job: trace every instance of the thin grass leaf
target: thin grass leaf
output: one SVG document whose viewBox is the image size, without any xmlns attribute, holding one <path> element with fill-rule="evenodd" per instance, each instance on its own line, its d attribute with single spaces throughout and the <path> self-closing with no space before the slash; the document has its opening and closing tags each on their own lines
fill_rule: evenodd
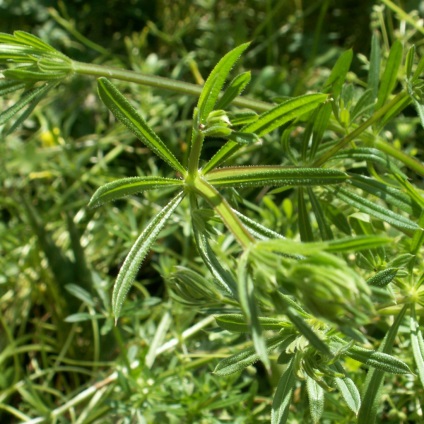
<svg viewBox="0 0 424 424">
<path fill-rule="evenodd" d="M 415 217 L 419 217 L 421 213 L 421 209 L 420 205 L 416 203 L 414 199 L 395 187 L 392 187 L 368 177 L 351 173 L 351 184 L 383 200 L 387 203 L 396 207 L 410 215 Z"/>
<path fill-rule="evenodd" d="M 240 213 L 238 210 L 233 209 L 234 213 L 237 215 L 241 222 L 245 225 L 248 230 L 256 239 L 261 240 L 273 239 L 278 238 L 282 239 L 286 238 L 282 235 L 262 225 Z"/>
<path fill-rule="evenodd" d="M 175 170 L 185 175 L 185 169 L 159 137 L 154 132 L 128 101 L 108 79 L 104 78 L 99 78 L 98 83 L 98 88 L 99 94 L 103 102 L 115 116 L 119 120 L 158 156 L 171 166 Z"/>
<path fill-rule="evenodd" d="M 320 385 L 313 379 L 307 375 L 306 380 L 306 384 L 309 402 L 309 408 L 313 424 L 319 423 L 321 418 L 324 411 L 324 391 Z"/>
<path fill-rule="evenodd" d="M 226 109 L 236 97 L 240 95 L 249 83 L 251 79 L 251 72 L 247 71 L 242 73 L 238 75 L 231 81 L 221 97 L 216 104 L 215 109 Z"/>
<path fill-rule="evenodd" d="M 198 124 L 205 124 L 209 114 L 214 108 L 226 79 L 232 68 L 246 48 L 248 47 L 250 43 L 245 43 L 228 52 L 217 64 L 210 74 L 205 83 L 197 105 L 198 111 Z"/>
<path fill-rule="evenodd" d="M 383 153 L 377 149 L 364 147 L 362 148 L 348 149 L 341 152 L 332 157 L 330 160 L 334 160 L 338 161 L 353 160 L 359 162 L 363 161 L 372 163 L 380 166 L 384 169 L 391 173 L 399 175 L 406 179 L 407 177 L 398 167 L 392 159 L 387 155 Z"/>
<path fill-rule="evenodd" d="M 403 48 L 402 43 L 398 40 L 396 40 L 391 47 L 389 55 L 383 74 L 381 78 L 380 85 L 378 93 L 378 98 L 377 103 L 375 108 L 378 109 L 383 106 L 389 96 L 392 92 L 395 87 L 397 80 L 398 71 L 402 61 Z"/>
<path fill-rule="evenodd" d="M 13 33 L 16 41 L 21 44 L 25 45 L 30 46 L 37 49 L 42 51 L 53 52 L 58 52 L 53 47 L 43 41 L 39 38 L 27 32 L 21 31 L 18 30 Z"/>
<path fill-rule="evenodd" d="M 216 186 L 304 186 L 317 185 L 338 184 L 344 182 L 349 178 L 347 174 L 341 171 L 331 169 L 315 168 L 290 168 L 279 166 L 240 166 L 236 167 L 229 167 L 221 168 L 211 171 L 205 176 L 208 182 Z"/>
<path fill-rule="evenodd" d="M 255 297 L 253 280 L 249 273 L 248 256 L 249 251 L 246 251 L 241 257 L 238 264 L 238 295 L 240 304 L 243 312 L 250 327 L 254 346 L 256 352 L 268 371 L 270 371 L 270 361 L 267 352 L 267 348 L 262 333 L 262 328 L 260 324 L 258 305 Z"/>
<path fill-rule="evenodd" d="M 329 240 L 333 239 L 333 235 L 331 229 L 326 220 L 324 211 L 318 199 L 312 189 L 308 187 L 307 192 L 311 203 L 312 209 L 316 219 L 321 236 L 322 240 Z"/>
<path fill-rule="evenodd" d="M 328 99 L 328 95 L 324 94 L 309 94 L 290 99 L 261 114 L 256 121 L 242 128 L 242 132 L 251 132 L 256 134 L 261 137 L 288 122 L 298 118 L 303 115 L 313 110 Z"/>
<path fill-rule="evenodd" d="M 217 282 L 223 289 L 234 297 L 237 297 L 237 283 L 231 272 L 224 269 L 219 260 L 211 248 L 206 235 L 197 228 L 195 220 L 193 218 L 193 229 L 196 245 L 199 253 L 203 261 Z"/>
<path fill-rule="evenodd" d="M 120 179 L 104 185 L 102 186 L 95 192 L 90 200 L 88 207 L 96 207 L 108 202 L 116 200 L 137 193 L 147 190 L 151 190 L 159 188 L 174 187 L 181 187 L 183 184 L 183 180 L 178 179 L 149 176 L 144 176 L 142 177 L 133 177 Z"/>
<path fill-rule="evenodd" d="M 419 323 L 416 317 L 415 303 L 414 302 L 411 306 L 410 326 L 411 342 L 415 363 L 417 367 L 418 373 L 421 383 L 424 388 L 424 341 L 422 333 L 419 327 Z"/>
<path fill-rule="evenodd" d="M 214 317 L 218 325 L 222 328 L 228 331 L 233 332 L 237 332 L 246 333 L 250 331 L 250 326 L 246 319 L 245 315 L 239 314 L 222 314 Z M 259 317 L 259 322 L 263 330 L 271 330 L 278 331 L 284 328 L 291 327 L 291 324 L 286 321 L 281 320 L 281 319 L 265 317 Z"/>
<path fill-rule="evenodd" d="M 364 235 L 359 235 L 361 236 L 341 238 L 336 240 L 330 240 L 325 248 L 327 252 L 341 253 L 344 252 L 354 252 L 364 250 L 373 249 L 387 244 L 393 242 L 392 238 L 387 237 L 370 235 L 372 236 Z"/>
<path fill-rule="evenodd" d="M 224 376 L 232 374 L 241 371 L 247 367 L 255 363 L 260 359 L 258 354 L 256 352 L 254 347 L 250 347 L 241 351 L 236 354 L 224 359 L 219 362 L 213 372 L 215 374 L 219 376 Z M 286 336 L 284 335 L 277 335 L 266 340 L 266 347 L 268 352 L 269 352 L 276 348 L 279 344 L 283 342 Z"/>
<path fill-rule="evenodd" d="M 372 95 L 373 105 L 375 100 L 378 96 L 378 90 L 380 79 L 381 50 L 379 41 L 377 35 L 374 33 L 371 40 L 371 45 L 370 62 L 368 74 L 367 86 L 371 91 Z"/>
<path fill-rule="evenodd" d="M 336 197 L 348 204 L 354 208 L 373 217 L 388 223 L 400 229 L 407 230 L 417 230 L 421 228 L 414 222 L 405 217 L 362 197 L 343 188 L 340 187 L 334 191 L 331 187 L 327 187 L 327 190 L 331 191 Z"/>
<path fill-rule="evenodd" d="M 353 51 L 350 49 L 341 54 L 337 60 L 331 72 L 329 77 L 324 85 L 324 91 L 331 94 L 334 98 L 338 98 L 340 94 L 342 87 L 344 83 L 352 61 L 353 55 Z"/>
<path fill-rule="evenodd" d="M 332 356 L 330 349 L 327 345 L 320 337 L 298 313 L 297 311 L 289 307 L 286 313 L 290 320 L 296 327 L 303 336 L 308 340 L 310 344 L 322 353 L 330 357 Z"/>
<path fill-rule="evenodd" d="M 296 380 L 295 375 L 295 362 L 294 358 L 290 360 L 286 369 L 282 375 L 278 383 L 276 392 L 275 393 L 273 399 L 271 417 L 271 424 L 282 424 L 286 423 L 289 414 L 289 410 L 291 402 L 292 395 L 294 388 Z"/>
<path fill-rule="evenodd" d="M 335 377 L 335 383 L 341 394 L 346 403 L 351 410 L 357 415 L 360 409 L 361 403 L 361 399 L 359 391 L 352 379 L 346 376 L 344 377 Z M 343 367 L 338 360 L 331 367 L 337 372 L 346 375 L 346 373 Z"/>
<path fill-rule="evenodd" d="M 373 368 L 368 371 L 364 386 L 364 390 L 362 394 L 362 402 L 358 417 L 358 424 L 374 424 L 376 420 L 377 412 L 380 403 L 385 372 L 379 369 Z M 407 309 L 410 307 L 406 304 L 398 314 L 394 322 L 387 333 L 380 347 L 379 351 L 389 355 L 392 351 L 395 339 Z"/>
<path fill-rule="evenodd" d="M 52 84 L 47 83 L 41 86 L 33 88 L 23 93 L 19 100 L 12 106 L 8 109 L 0 113 L 0 125 L 2 125 L 12 118 L 21 110 L 28 105 L 35 99 L 40 99 L 52 88 Z"/>
<path fill-rule="evenodd" d="M 5 81 L 0 81 L 0 96 L 2 97 L 12 92 L 17 91 L 26 87 L 27 85 L 28 84 L 21 82 L 17 81 L 13 81 L 3 80 Z"/>
<path fill-rule="evenodd" d="M 365 349 L 357 346 L 352 346 L 348 351 L 346 355 L 354 359 L 367 365 L 386 372 L 396 374 L 404 374 L 411 373 L 411 371 L 406 363 L 386 353 L 382 352 Z"/>
<path fill-rule="evenodd" d="M 119 317 L 122 306 L 129 290 L 143 261 L 160 232 L 176 208 L 184 197 L 184 193 L 180 193 L 170 201 L 151 221 L 138 238 L 134 244 L 126 258 L 115 283 L 112 296 L 112 310 L 116 320 Z"/>
</svg>

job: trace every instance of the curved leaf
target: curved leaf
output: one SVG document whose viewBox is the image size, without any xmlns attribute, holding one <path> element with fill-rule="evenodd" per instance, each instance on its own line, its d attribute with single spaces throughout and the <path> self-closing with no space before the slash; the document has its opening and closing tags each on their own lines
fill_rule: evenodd
<svg viewBox="0 0 424 424">
<path fill-rule="evenodd" d="M 122 306 L 128 292 L 144 259 L 149 251 L 151 246 L 156 239 L 169 218 L 184 197 L 184 193 L 180 193 L 169 202 L 153 219 L 144 230 L 135 242 L 126 258 L 115 283 L 112 296 L 112 310 L 116 319 L 119 317 Z"/>
<path fill-rule="evenodd" d="M 165 187 L 179 186 L 183 185 L 183 181 L 178 179 L 158 177 L 152 177 L 148 176 L 146 177 L 133 177 L 120 179 L 104 185 L 99 188 L 94 194 L 91 199 L 88 206 L 93 207 L 99 206 L 107 202 L 131 195 L 146 190 L 150 190 Z"/>
<path fill-rule="evenodd" d="M 186 173 L 185 169 L 173 154 L 128 101 L 112 83 L 107 79 L 103 77 L 98 79 L 98 92 L 103 102 L 115 116 L 119 120 L 132 132 L 148 147 L 157 155 L 177 171 L 184 175 Z"/>
</svg>

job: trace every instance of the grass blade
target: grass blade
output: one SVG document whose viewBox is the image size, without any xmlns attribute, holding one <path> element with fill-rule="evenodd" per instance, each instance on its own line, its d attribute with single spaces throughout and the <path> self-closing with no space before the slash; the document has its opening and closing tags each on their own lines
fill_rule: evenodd
<svg viewBox="0 0 424 424">
<path fill-rule="evenodd" d="M 108 79 L 103 77 L 98 79 L 98 92 L 103 102 L 115 116 L 119 120 L 158 156 L 171 166 L 175 170 L 185 175 L 185 169 L 159 137 L 154 132 L 128 101 Z"/>
<path fill-rule="evenodd" d="M 153 219 L 143 231 L 134 244 L 126 258 L 115 283 L 112 296 L 112 310 L 116 320 L 119 317 L 122 306 L 128 292 L 144 259 L 149 251 L 151 246 L 158 236 L 160 232 L 184 196 L 184 193 L 180 193 L 169 202 Z"/>
<path fill-rule="evenodd" d="M 133 177 L 120 179 L 104 185 L 99 188 L 94 194 L 91 199 L 88 206 L 91 207 L 96 207 L 108 202 L 146 190 L 169 187 L 177 187 L 183 184 L 182 180 L 170 178 L 148 176 L 146 177 Z"/>
</svg>

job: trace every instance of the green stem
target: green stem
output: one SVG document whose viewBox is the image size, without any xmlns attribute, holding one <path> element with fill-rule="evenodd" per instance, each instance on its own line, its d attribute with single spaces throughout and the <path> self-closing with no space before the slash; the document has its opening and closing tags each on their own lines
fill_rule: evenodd
<svg viewBox="0 0 424 424">
<path fill-rule="evenodd" d="M 225 225 L 244 249 L 248 248 L 255 240 L 246 227 L 245 227 L 226 201 L 215 188 L 198 175 L 192 182 L 194 188 L 214 209 L 220 216 Z"/>
<path fill-rule="evenodd" d="M 92 64 L 75 61 L 73 61 L 72 66 L 75 73 L 82 75 L 88 75 L 98 77 L 104 77 L 116 79 L 162 89 L 192 95 L 198 97 L 202 90 L 202 86 L 153 75 L 148 75 L 138 72 L 111 67 L 103 65 Z M 258 112 L 264 112 L 270 109 L 273 105 L 265 102 L 239 96 L 233 100 L 232 104 L 236 106 L 248 108 Z"/>
<path fill-rule="evenodd" d="M 370 118 L 344 137 L 335 145 L 314 162 L 312 166 L 317 167 L 321 166 L 332 157 L 341 149 L 356 138 L 368 128 L 374 124 L 383 117 L 398 104 L 405 100 L 409 95 L 405 92 L 401 92 L 394 97 L 391 101 L 376 111 Z"/>
</svg>

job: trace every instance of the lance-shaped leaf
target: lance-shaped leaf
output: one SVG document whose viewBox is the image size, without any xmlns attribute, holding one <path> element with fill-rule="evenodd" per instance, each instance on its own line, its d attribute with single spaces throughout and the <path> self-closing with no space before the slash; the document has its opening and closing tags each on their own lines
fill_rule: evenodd
<svg viewBox="0 0 424 424">
<path fill-rule="evenodd" d="M 386 353 L 382 352 L 365 349 L 357 346 L 353 346 L 347 351 L 347 356 L 352 358 L 367 365 L 383 371 L 395 374 L 402 374 L 411 373 L 411 371 L 406 363 Z"/>
<path fill-rule="evenodd" d="M 325 92 L 330 92 L 336 99 L 340 94 L 341 90 L 344 83 L 352 61 L 353 55 L 353 51 L 350 49 L 340 55 L 335 64 L 333 68 L 329 77 L 324 85 Z"/>
<path fill-rule="evenodd" d="M 182 185 L 183 181 L 178 179 L 149 176 L 143 177 L 131 177 L 117 180 L 102 186 L 96 191 L 92 197 L 88 206 L 93 207 L 99 206 L 107 202 L 111 201 L 147 190 L 170 187 L 177 187 Z"/>
<path fill-rule="evenodd" d="M 424 342 L 422 333 L 419 328 L 419 324 L 416 317 L 415 304 L 412 304 L 411 311 L 410 321 L 411 343 L 414 357 L 416 365 L 418 370 L 418 374 L 420 378 L 422 386 L 424 387 Z"/>
<path fill-rule="evenodd" d="M 98 89 L 101 99 L 108 108 L 115 116 L 119 120 L 132 132 L 148 147 L 158 156 L 171 166 L 175 170 L 185 175 L 185 169 L 168 148 L 152 129 L 148 126 L 146 122 L 129 102 L 109 80 L 105 78 L 99 78 L 98 83 Z"/>
<path fill-rule="evenodd" d="M 248 257 L 249 251 L 247 250 L 240 258 L 238 266 L 238 291 L 239 301 L 243 312 L 250 326 L 252 337 L 256 352 L 258 353 L 259 357 L 269 372 L 270 372 L 270 361 L 268 357 L 265 341 L 263 337 L 262 330 L 260 323 L 259 316 L 258 303 L 255 297 L 253 280 L 249 272 Z"/>
<path fill-rule="evenodd" d="M 128 292 L 144 259 L 149 251 L 153 243 L 156 239 L 169 218 L 184 197 L 184 193 L 180 193 L 175 197 L 154 217 L 135 242 L 126 258 L 115 283 L 112 296 L 112 307 L 113 313 L 116 319 L 119 317 L 122 306 Z"/>
<path fill-rule="evenodd" d="M 379 109 L 383 105 L 394 88 L 396 84 L 398 71 L 402 60 L 403 48 L 402 43 L 397 39 L 393 44 L 390 51 L 389 55 L 381 81 L 378 93 L 378 100 L 376 105 L 376 109 Z"/>
<path fill-rule="evenodd" d="M 380 287 L 384 287 L 388 285 L 396 276 L 399 268 L 395 268 L 391 267 L 380 271 L 366 281 L 367 284 L 371 286 Z"/>
<path fill-rule="evenodd" d="M 242 132 L 251 132 L 255 133 L 259 136 L 265 135 L 284 124 L 301 116 L 311 111 L 328 99 L 328 95 L 319 93 L 317 94 L 308 94 L 290 99 L 267 111 L 260 115 L 256 121 L 242 128 Z"/>
<path fill-rule="evenodd" d="M 271 419 L 271 424 L 282 424 L 286 423 L 289 413 L 289 409 L 291 402 L 292 395 L 296 380 L 295 375 L 295 361 L 293 357 L 289 363 L 286 369 L 280 378 L 278 384 L 277 389 L 274 395 L 272 406 Z"/>
<path fill-rule="evenodd" d="M 205 176 L 209 183 L 215 186 L 304 186 L 317 185 L 338 184 L 344 182 L 349 178 L 347 174 L 338 170 L 318 168 L 290 168 L 278 166 L 241 166 L 239 167 L 227 167 L 214 170 L 210 172 Z"/>
<path fill-rule="evenodd" d="M 416 203 L 414 199 L 395 187 L 392 187 L 375 180 L 371 178 L 359 175 L 352 175 L 351 184 L 383 200 L 387 203 L 397 207 L 401 210 L 412 216 L 419 217 L 421 213 L 421 209 L 420 205 Z"/>
<path fill-rule="evenodd" d="M 231 81 L 221 97 L 216 104 L 215 109 L 226 109 L 231 102 L 239 95 L 240 95 L 245 88 L 249 84 L 251 77 L 251 73 L 249 70 L 248 72 L 244 72 L 238 75 Z"/>
<path fill-rule="evenodd" d="M 320 385 L 313 379 L 307 375 L 307 379 L 306 383 L 308 395 L 309 403 L 309 408 L 313 423 L 315 424 L 319 422 L 322 416 L 324 409 L 324 391 Z"/>
<path fill-rule="evenodd" d="M 361 404 L 361 399 L 359 391 L 352 379 L 346 376 L 344 377 L 335 377 L 335 383 L 346 403 L 351 410 L 357 415 L 359 411 Z M 331 367 L 337 372 L 341 374 L 346 374 L 344 369 L 340 362 L 336 361 Z"/>
<path fill-rule="evenodd" d="M 331 191 L 334 195 L 356 209 L 378 219 L 382 220 L 400 229 L 409 230 L 417 230 L 421 228 L 414 222 L 405 217 L 377 204 L 372 201 L 360 196 L 341 187 L 335 190 L 328 186 L 327 190 Z"/>
<path fill-rule="evenodd" d="M 214 108 L 224 84 L 232 68 L 243 52 L 249 45 L 249 43 L 245 43 L 228 52 L 217 64 L 210 74 L 205 83 L 197 105 L 198 111 L 198 124 L 205 124 L 209 114 Z"/>
<path fill-rule="evenodd" d="M 214 371 L 214 374 L 221 376 L 225 376 L 240 371 L 256 362 L 260 359 L 258 354 L 256 352 L 254 347 L 249 347 L 236 354 L 224 359 L 219 362 Z M 284 341 L 286 336 L 282 334 L 273 337 L 266 340 L 266 345 L 268 353 L 269 352 L 276 348 L 278 345 Z"/>
<path fill-rule="evenodd" d="M 246 320 L 245 316 L 241 314 L 223 314 L 215 316 L 216 321 L 219 326 L 224 329 L 228 331 L 245 333 L 250 331 L 250 326 Z M 291 326 L 293 325 L 286 321 L 280 319 L 268 317 L 258 317 L 259 322 L 263 330 L 272 330 L 277 331 L 283 328 L 293 327 Z"/>
</svg>

